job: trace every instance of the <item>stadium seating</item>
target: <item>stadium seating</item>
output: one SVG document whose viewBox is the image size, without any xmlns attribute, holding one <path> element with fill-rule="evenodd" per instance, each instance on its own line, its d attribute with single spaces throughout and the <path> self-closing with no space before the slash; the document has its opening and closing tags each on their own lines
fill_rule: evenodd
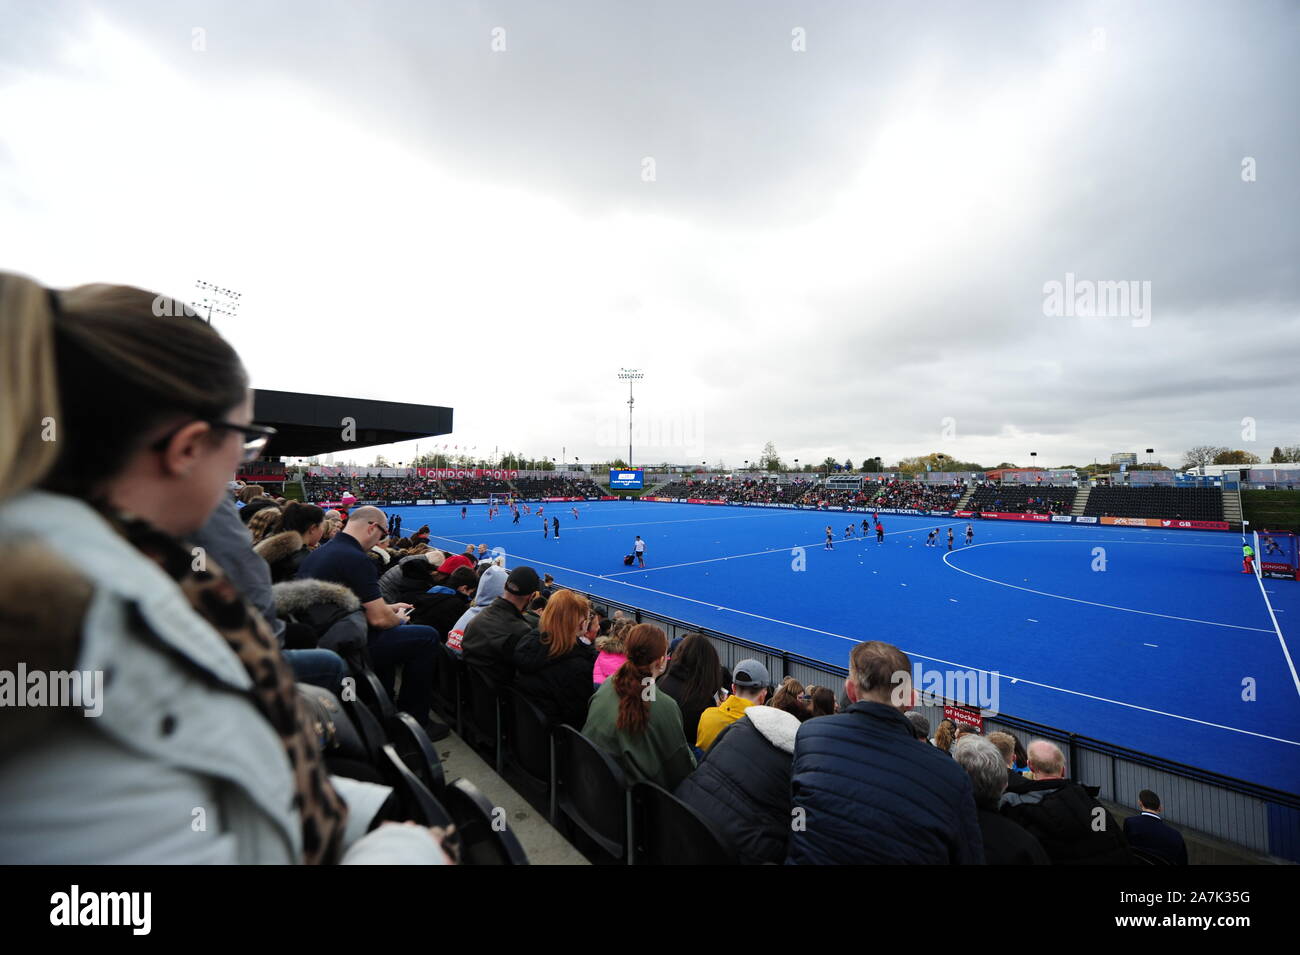
<svg viewBox="0 0 1300 955">
<path fill-rule="evenodd" d="M 488 498 L 490 494 L 514 495 L 514 490 L 509 482 L 503 479 L 457 479 L 441 481 L 442 493 L 435 493 L 434 497 L 442 497 L 450 501 L 466 501 Z"/>
<path fill-rule="evenodd" d="M 617 860 L 628 859 L 629 837 L 632 831 L 631 795 L 624 772 L 614 759 L 571 726 L 561 725 L 554 732 L 556 766 L 555 783 L 557 808 L 605 853 Z"/>
<path fill-rule="evenodd" d="M 421 780 L 435 797 L 441 798 L 447 784 L 441 760 L 429 737 L 413 716 L 400 711 L 388 727 L 391 744 L 401 759 Z"/>
<path fill-rule="evenodd" d="M 445 827 L 451 824 L 451 817 L 420 779 L 403 761 L 392 744 L 386 744 L 383 748 L 383 763 L 385 783 L 393 788 L 398 798 L 399 808 L 399 818 L 424 825 Z"/>
<path fill-rule="evenodd" d="M 592 481 L 586 479 L 574 480 L 559 477 L 542 479 L 534 478 L 517 478 L 513 482 L 517 497 L 524 500 L 531 500 L 552 497 L 578 497 L 585 498 L 605 496 L 608 492 Z"/>
<path fill-rule="evenodd" d="M 634 862 L 639 865 L 736 865 L 736 856 L 700 814 L 667 791 L 652 783 L 641 781 L 632 786 L 633 831 L 635 835 Z"/>
<path fill-rule="evenodd" d="M 554 822 L 555 812 L 553 783 L 554 777 L 554 756 L 550 722 L 542 711 L 526 695 L 511 687 L 504 691 L 506 750 L 507 761 L 511 768 L 520 773 L 529 784 L 541 791 L 550 803 L 550 817 Z"/>
<path fill-rule="evenodd" d="M 1224 521 L 1222 491 L 1214 488 L 1186 488 L 1158 486 L 1154 487 L 1098 487 L 1091 490 L 1084 512 L 1086 515 L 1143 518 L 1166 518 L 1192 520 Z"/>
<path fill-rule="evenodd" d="M 475 669 L 467 667 L 465 687 L 467 694 L 467 704 L 462 711 L 462 725 L 470 742 L 478 749 L 491 755 L 496 771 L 501 773 L 503 760 L 502 733 L 503 723 L 500 691 L 491 686 Z"/>
<path fill-rule="evenodd" d="M 497 808 L 470 782 L 462 777 L 446 788 L 443 803 L 457 829 L 460 845 L 460 863 L 470 865 L 528 865 L 527 856 L 514 833 L 506 826 L 501 825 Z"/>
<path fill-rule="evenodd" d="M 1070 515 L 1078 489 L 1071 487 L 1018 485 L 999 485 L 991 484 L 981 486 L 976 489 L 967 503 L 969 509 L 979 511 Z"/>
<path fill-rule="evenodd" d="M 340 501 L 345 494 L 350 494 L 360 500 L 372 500 L 378 501 L 431 499 L 438 485 L 430 479 L 391 477 L 333 477 L 327 478 L 307 476 L 303 478 L 304 500 L 314 503 Z"/>
</svg>

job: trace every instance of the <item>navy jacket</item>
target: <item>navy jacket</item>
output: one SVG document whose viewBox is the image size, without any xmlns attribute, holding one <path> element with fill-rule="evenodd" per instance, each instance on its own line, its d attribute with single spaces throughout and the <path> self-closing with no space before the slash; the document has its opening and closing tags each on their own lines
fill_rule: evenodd
<svg viewBox="0 0 1300 955">
<path fill-rule="evenodd" d="M 910 722 L 896 709 L 881 703 L 859 702 L 838 714 L 809 720 L 801 726 L 796 739 L 792 768 L 792 806 L 804 812 L 795 816 L 787 862 L 795 864 L 983 864 L 984 854 L 970 776 L 946 753 L 914 738 Z"/>
<path fill-rule="evenodd" d="M 1157 816 L 1142 814 L 1124 819 L 1124 833 L 1132 847 L 1156 854 L 1166 859 L 1169 863 L 1177 865 L 1188 865 L 1188 859 L 1185 841 L 1180 833 Z"/>
<path fill-rule="evenodd" d="M 699 764 L 698 768 L 679 785 L 675 795 L 703 815 L 735 852 L 741 864 L 780 864 L 785 861 L 791 829 L 790 783 L 791 753 L 800 723 L 794 715 L 770 706 L 749 706 L 741 719 L 724 729 Z"/>
</svg>

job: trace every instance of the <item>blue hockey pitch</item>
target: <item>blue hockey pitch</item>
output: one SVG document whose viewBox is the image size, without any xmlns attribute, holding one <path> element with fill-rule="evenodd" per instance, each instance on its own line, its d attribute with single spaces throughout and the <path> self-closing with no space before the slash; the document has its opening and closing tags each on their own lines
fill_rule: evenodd
<svg viewBox="0 0 1300 955">
<path fill-rule="evenodd" d="M 536 507 L 515 526 L 508 512 L 489 522 L 486 505 L 471 505 L 464 520 L 457 505 L 391 508 L 402 516 L 404 535 L 427 522 L 435 545 L 459 551 L 468 543 L 504 548 L 508 566 L 528 564 L 566 585 L 682 621 L 844 667 L 853 644 L 868 638 L 893 642 L 927 670 L 969 669 L 996 674 L 998 711 L 1287 792 L 1300 792 L 1300 687 L 1292 663 L 1300 646 L 1300 582 L 1263 581 L 1280 629 L 1275 628 L 1256 577 L 1241 573 L 1241 539 L 1236 533 L 1150 530 L 976 520 L 973 546 L 961 543 L 967 521 L 881 514 L 886 541 L 860 538 L 862 514 L 622 501 L 581 503 L 576 521 L 567 503 L 544 504 L 546 519 L 560 517 L 561 538 L 543 538 Z M 637 533 L 646 541 L 646 569 L 623 566 Z M 823 550 L 827 523 L 835 531 L 834 551 Z M 939 547 L 925 547 L 927 533 L 939 526 Z M 856 517 L 855 538 L 843 540 L 845 526 Z M 945 544 L 949 525 L 958 539 L 951 553 Z"/>
</svg>

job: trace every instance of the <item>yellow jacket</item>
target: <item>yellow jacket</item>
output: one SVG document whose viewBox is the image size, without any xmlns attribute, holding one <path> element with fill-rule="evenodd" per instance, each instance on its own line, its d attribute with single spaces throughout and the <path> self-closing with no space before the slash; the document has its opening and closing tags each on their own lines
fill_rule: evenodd
<svg viewBox="0 0 1300 955">
<path fill-rule="evenodd" d="M 699 718 L 696 745 L 700 750 L 708 750 L 722 730 L 742 717 L 746 708 L 755 704 L 751 701 L 734 694 L 726 699 L 721 705 L 705 709 Z"/>
</svg>

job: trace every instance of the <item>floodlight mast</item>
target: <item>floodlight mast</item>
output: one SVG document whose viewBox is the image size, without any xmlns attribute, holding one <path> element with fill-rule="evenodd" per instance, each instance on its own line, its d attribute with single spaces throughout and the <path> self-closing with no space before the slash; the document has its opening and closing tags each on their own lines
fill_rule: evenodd
<svg viewBox="0 0 1300 955">
<path fill-rule="evenodd" d="M 214 313 L 223 317 L 236 318 L 242 299 L 242 293 L 233 290 L 204 280 L 196 280 L 195 286 L 200 292 L 200 305 L 206 309 L 205 321 L 211 326 Z"/>
<path fill-rule="evenodd" d="M 644 373 L 639 369 L 621 368 L 618 374 L 619 380 L 627 380 L 629 384 L 629 441 L 627 467 L 632 468 L 632 420 L 634 403 L 633 390 L 633 382 L 644 378 Z"/>
</svg>

